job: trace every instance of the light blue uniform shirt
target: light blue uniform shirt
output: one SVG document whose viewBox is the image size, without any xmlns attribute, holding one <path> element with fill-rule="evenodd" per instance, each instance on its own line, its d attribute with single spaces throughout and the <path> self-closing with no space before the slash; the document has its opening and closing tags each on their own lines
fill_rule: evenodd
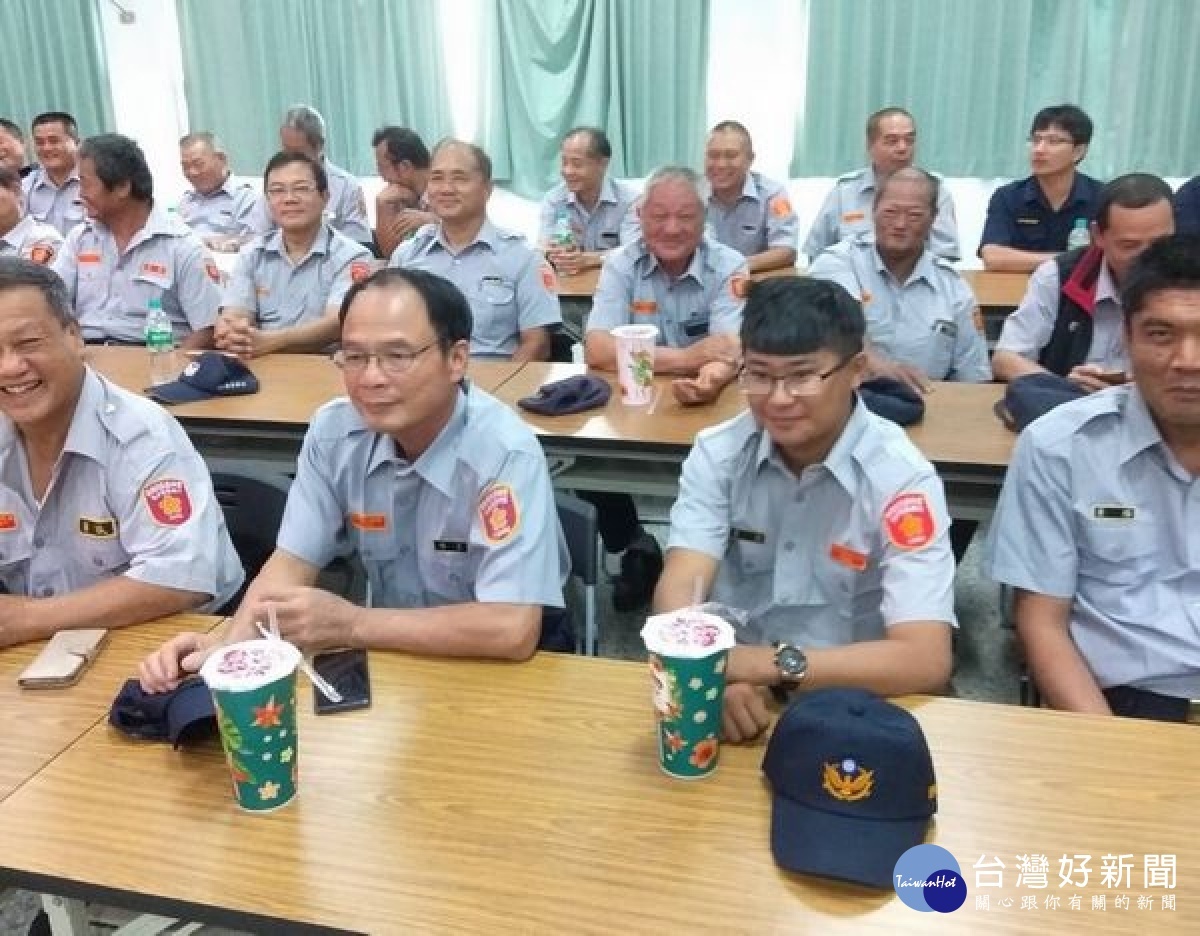
<svg viewBox="0 0 1200 936">
<path fill-rule="evenodd" d="M 80 183 L 77 169 L 72 171 L 61 187 L 55 186 L 45 169 L 39 166 L 21 181 L 26 201 L 26 212 L 34 218 L 55 228 L 64 236 L 75 226 L 85 219 L 86 213 L 80 192 Z"/>
<path fill-rule="evenodd" d="M 627 324 L 655 325 L 659 329 L 657 344 L 678 349 L 689 346 L 712 334 L 740 332 L 743 303 L 739 285 L 747 275 L 746 259 L 734 249 L 705 238 L 698 247 L 687 270 L 676 280 L 666 273 L 640 237 L 636 242 L 616 250 L 605 258 L 587 322 L 587 331 L 610 331 L 615 327 Z"/>
<path fill-rule="evenodd" d="M 452 417 L 430 448 L 412 463 L 398 453 L 393 439 L 369 430 L 347 398 L 332 401 L 317 412 L 306 435 L 278 538 L 278 547 L 320 568 L 337 556 L 359 555 L 367 571 L 374 607 L 419 608 L 469 602 L 510 603 L 563 608 L 562 585 L 570 569 L 565 544 L 558 522 L 553 490 L 542 450 L 533 433 L 511 409 L 473 386 L 460 393 Z"/>
<path fill-rule="evenodd" d="M 918 368 L 932 380 L 986 382 L 992 379 L 985 338 L 976 328 L 975 295 L 957 271 L 946 261 L 926 249 L 905 283 L 900 283 L 886 267 L 871 238 L 861 235 L 825 250 L 810 267 L 809 276 L 838 283 L 863 304 L 869 344 L 893 360 Z"/>
<path fill-rule="evenodd" d="M 368 219 L 365 197 L 359 178 L 325 159 L 323 165 L 327 173 L 329 198 L 325 213 L 326 219 L 339 231 L 351 239 L 364 244 L 372 243 L 373 238 Z M 276 226 L 270 215 L 267 196 L 264 192 L 259 198 L 250 219 L 252 234 L 269 234 Z"/>
<path fill-rule="evenodd" d="M 0 415 L 0 584 L 12 594 L 44 598 L 80 590 L 122 574 L 139 582 L 204 594 L 212 598 L 198 610 L 214 612 L 233 598 L 245 577 L 215 496 L 207 467 L 176 420 L 159 405 L 122 389 L 87 369 L 53 482 L 40 505 L 32 492 L 25 450 L 12 423 Z"/>
<path fill-rule="evenodd" d="M 917 621 L 955 622 L 953 592 L 955 566 L 948 535 L 949 521 L 941 479 L 900 428 L 856 404 L 844 430 L 823 463 L 808 467 L 796 478 L 750 411 L 700 433 L 683 466 L 679 496 L 672 509 L 669 547 L 698 551 L 720 561 L 711 599 L 750 613 L 749 625 L 739 634 L 739 642 L 762 644 L 785 640 L 801 647 L 832 646 L 882 638 L 890 624 Z"/>
<path fill-rule="evenodd" d="M 61 248 L 64 239 L 57 229 L 26 214 L 6 233 L 0 236 L 0 257 L 18 257 L 45 265 L 51 263 Z"/>
<path fill-rule="evenodd" d="M 66 284 L 86 341 L 111 341 L 134 344 L 142 343 L 149 300 L 158 299 L 173 324 L 176 341 L 215 323 L 221 302 L 219 270 L 201 240 L 181 221 L 155 208 L 122 253 L 118 249 L 110 231 L 100 222 L 91 218 L 71 231 L 53 265 Z"/>
<path fill-rule="evenodd" d="M 554 274 L 540 253 L 532 249 L 520 234 L 495 227 L 486 219 L 473 242 L 455 252 L 446 241 L 440 224 L 425 225 L 411 238 L 400 245 L 391 256 L 387 266 L 424 270 L 447 278 L 461 290 L 470 304 L 474 318 L 470 345 L 472 355 L 510 358 L 517 348 L 521 331 L 561 324 L 561 313 Z"/>
<path fill-rule="evenodd" d="M 706 221 L 715 239 L 748 257 L 772 248 L 781 247 L 795 250 L 797 246 L 798 220 L 784 186 L 751 170 L 747 175 L 742 193 L 734 204 L 727 208 L 710 195 L 707 204 Z"/>
<path fill-rule="evenodd" d="M 815 219 L 803 250 L 810 260 L 815 259 L 821 251 L 841 241 L 865 232 L 873 236 L 873 204 L 876 187 L 874 168 L 866 167 L 838 178 Z M 937 213 L 929 238 L 929 247 L 936 254 L 948 260 L 955 261 L 961 258 L 953 200 L 943 180 L 939 187 Z"/>
<path fill-rule="evenodd" d="M 224 294 L 223 306 L 249 310 L 255 318 L 257 326 L 266 330 L 280 329 L 320 319 L 330 305 L 338 306 L 356 278 L 364 278 L 370 274 L 370 252 L 363 246 L 339 233 L 326 223 L 321 228 L 308 254 L 298 263 L 292 262 L 284 247 L 282 230 L 258 237 L 242 247 Z"/>
<path fill-rule="evenodd" d="M 1060 279 L 1056 262 L 1052 259 L 1041 264 L 1030 277 L 1026 292 L 1019 307 L 1005 319 L 997 344 L 995 350 L 1015 352 L 1034 362 L 1050 340 L 1057 317 L 1060 297 Z M 1124 337 L 1124 320 L 1122 306 L 1106 262 L 1103 262 L 1096 281 L 1095 304 L 1092 316 L 1092 340 L 1085 363 L 1109 370 L 1129 370 Z"/>
<path fill-rule="evenodd" d="M 230 174 L 217 189 L 207 194 L 202 194 L 193 189 L 183 193 L 178 206 L 179 217 L 196 233 L 203 237 L 214 235 L 243 237 L 253 233 L 251 218 L 259 199 L 254 189 L 245 183 L 236 183 Z"/>
<path fill-rule="evenodd" d="M 565 209 L 568 213 L 576 246 L 585 251 L 606 251 L 631 242 L 641 235 L 636 209 L 639 194 L 632 186 L 605 176 L 595 208 L 590 212 L 562 182 L 544 196 L 541 204 L 538 241 L 543 247 L 552 244 L 559 211 Z"/>
<path fill-rule="evenodd" d="M 1127 385 L 1098 392 L 1057 407 L 1028 427 L 1018 437 L 989 536 L 986 570 L 993 579 L 1033 593 L 1071 600 L 1069 633 L 1100 687 L 1127 685 L 1178 697 L 1200 698 L 1200 482 L 1182 467 L 1165 444 L 1136 386 Z"/>
</svg>

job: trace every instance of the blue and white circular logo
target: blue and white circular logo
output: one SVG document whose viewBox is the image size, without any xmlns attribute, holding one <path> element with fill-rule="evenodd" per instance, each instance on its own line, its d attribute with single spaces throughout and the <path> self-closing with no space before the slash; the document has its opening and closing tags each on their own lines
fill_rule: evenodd
<svg viewBox="0 0 1200 936">
<path fill-rule="evenodd" d="M 958 862 L 947 849 L 931 844 L 922 844 L 907 850 L 896 863 L 893 874 L 893 886 L 903 903 L 916 911 L 947 913 L 957 910 L 966 900 L 967 888 Z"/>
</svg>

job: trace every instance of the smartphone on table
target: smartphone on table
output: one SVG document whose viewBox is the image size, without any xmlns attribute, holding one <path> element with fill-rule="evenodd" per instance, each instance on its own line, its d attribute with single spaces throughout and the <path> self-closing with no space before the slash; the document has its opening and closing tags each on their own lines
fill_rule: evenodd
<svg viewBox="0 0 1200 936">
<path fill-rule="evenodd" d="M 371 698 L 367 651 L 363 649 L 343 649 L 315 654 L 312 662 L 313 668 L 342 695 L 341 702 L 332 702 L 315 686 L 313 687 L 314 711 L 318 715 L 361 709 L 370 706 Z"/>
</svg>

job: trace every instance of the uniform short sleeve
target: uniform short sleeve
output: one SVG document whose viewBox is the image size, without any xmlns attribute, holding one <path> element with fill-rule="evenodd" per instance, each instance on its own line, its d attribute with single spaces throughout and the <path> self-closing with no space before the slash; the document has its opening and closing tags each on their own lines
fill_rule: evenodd
<svg viewBox="0 0 1200 936">
<path fill-rule="evenodd" d="M 786 190 L 783 186 L 777 186 L 768 199 L 766 209 L 767 248 L 781 248 L 796 249 L 798 234 L 798 218 L 794 210 Z"/>
<path fill-rule="evenodd" d="M 216 321 L 222 302 L 221 290 L 218 284 L 219 273 L 216 265 L 206 249 L 194 234 L 177 240 L 178 260 L 176 270 L 175 289 L 181 309 L 192 330 L 197 331 L 212 326 Z"/>
<path fill-rule="evenodd" d="M 54 270 L 64 281 L 72 304 L 76 302 L 78 265 L 77 257 L 80 238 L 87 225 L 80 224 L 73 228 L 68 234 L 62 247 L 58 252 L 51 265 Z"/>
<path fill-rule="evenodd" d="M 251 236 L 254 232 L 254 213 L 259 202 L 259 198 L 252 188 L 247 186 L 238 189 L 234 197 L 233 216 L 231 220 L 233 227 L 232 233 L 239 237 Z"/>
<path fill-rule="evenodd" d="M 956 275 L 954 289 L 955 295 L 953 305 L 957 330 L 951 380 L 982 383 L 992 381 L 992 373 L 988 356 L 986 337 L 977 327 L 976 316 L 976 301 L 971 289 Z"/>
<path fill-rule="evenodd" d="M 834 244 L 838 241 L 837 216 L 838 182 L 827 195 L 812 225 L 804 246 L 804 252 L 810 261 L 815 260 L 821 252 Z"/>
<path fill-rule="evenodd" d="M 930 470 L 913 478 L 903 488 L 898 488 L 886 502 L 879 520 L 882 530 L 881 580 L 883 595 L 881 610 L 885 625 L 919 621 L 943 621 L 955 624 L 953 583 L 956 568 L 949 535 L 950 521 L 942 481 Z M 919 518 L 922 522 L 932 521 L 932 537 L 922 545 L 914 547 L 907 542 L 904 524 L 907 518 Z M 918 517 L 923 511 L 928 519 Z"/>
<path fill-rule="evenodd" d="M 329 293 L 325 301 L 325 307 L 333 306 L 340 307 L 342 301 L 354 282 L 355 268 L 362 269 L 362 264 L 370 264 L 371 252 L 361 244 L 355 243 L 342 244 L 338 254 L 338 262 L 335 269 Z"/>
<path fill-rule="evenodd" d="M 538 244 L 544 247 L 549 245 L 553 242 L 557 210 L 557 204 L 549 192 L 542 200 L 540 205 L 539 218 Z"/>
<path fill-rule="evenodd" d="M 744 289 L 743 285 L 748 278 L 748 267 L 742 262 L 729 271 L 722 279 L 711 303 L 709 319 L 709 329 L 711 334 L 740 334 L 744 301 L 743 295 Z"/>
<path fill-rule="evenodd" d="M 475 584 L 475 600 L 484 603 L 509 603 L 560 608 L 564 606 L 562 586 L 567 570 L 551 481 L 544 459 L 538 454 L 518 451 L 510 453 L 499 470 L 481 490 L 471 528 L 471 544 L 482 551 Z"/>
<path fill-rule="evenodd" d="M 518 330 L 524 331 L 534 328 L 560 324 L 562 319 L 554 272 L 547 261 L 537 252 L 526 247 L 516 281 L 516 297 L 518 309 Z"/>
<path fill-rule="evenodd" d="M 836 283 L 861 302 L 863 289 L 849 256 L 843 252 L 826 249 L 813 260 L 808 272 L 810 277 Z"/>
<path fill-rule="evenodd" d="M 323 568 L 335 558 L 348 555 L 352 549 L 346 526 L 347 506 L 339 500 L 334 483 L 334 468 L 338 454 L 338 438 L 323 435 L 319 428 L 323 415 L 319 413 L 304 439 L 297 463 L 297 471 L 288 496 L 286 508 L 277 538 L 277 547 L 318 568 Z"/>
<path fill-rule="evenodd" d="M 713 442 L 701 436 L 695 443 L 683 463 L 678 494 L 670 513 L 670 531 L 668 547 L 692 550 L 709 556 L 719 561 L 725 557 L 731 529 L 731 500 L 732 480 L 725 465 L 715 455 Z"/>
<path fill-rule="evenodd" d="M 930 249 L 938 256 L 950 261 L 957 261 L 961 257 L 954 202 L 944 180 L 940 180 L 938 195 L 938 210 L 929 239 Z"/>
<path fill-rule="evenodd" d="M 259 236 L 269 234 L 275 226 L 269 212 L 267 195 L 263 193 L 257 197 L 247 216 L 247 225 L 250 233 Z"/>
<path fill-rule="evenodd" d="M 365 196 L 361 185 L 355 177 L 348 177 L 340 197 L 340 203 L 335 209 L 338 229 L 346 236 L 357 242 L 370 243 L 374 240 L 368 224 Z"/>
<path fill-rule="evenodd" d="M 628 204 L 622 217 L 619 230 L 619 242 L 622 246 L 636 242 L 641 237 L 641 227 L 638 212 L 638 204 L 641 197 L 636 197 Z"/>
<path fill-rule="evenodd" d="M 1069 465 L 1064 457 L 1045 451 L 1045 445 L 1037 434 L 1028 430 L 1019 435 L 992 522 L 986 550 L 985 567 L 989 576 L 998 582 L 1047 596 L 1070 598 L 1075 594 L 1078 563 L 1078 554 L 1073 531 Z"/>
<path fill-rule="evenodd" d="M 1019 306 L 1005 321 L 995 350 L 1014 352 L 1034 361 L 1050 340 L 1057 315 L 1059 296 L 1059 277 L 1055 260 L 1051 259 L 1038 267 L 1031 276 L 1024 296 Z"/>
<path fill-rule="evenodd" d="M 587 319 L 587 331 L 609 331 L 621 325 L 629 324 L 633 271 L 627 269 L 623 250 L 610 255 L 603 263 L 593 298 L 592 308 Z"/>
<path fill-rule="evenodd" d="M 232 272 L 224 289 L 222 305 L 227 308 L 240 308 L 255 312 L 257 305 L 257 295 L 255 283 L 255 272 L 260 251 L 253 245 L 245 245 L 240 249 Z"/>
<path fill-rule="evenodd" d="M 1011 246 L 1016 240 L 1016 222 L 1011 203 L 1007 197 L 1007 187 L 1001 187 L 994 191 L 990 197 L 984 226 L 980 241 L 979 252 L 981 254 L 983 247 L 989 245 Z"/>
</svg>

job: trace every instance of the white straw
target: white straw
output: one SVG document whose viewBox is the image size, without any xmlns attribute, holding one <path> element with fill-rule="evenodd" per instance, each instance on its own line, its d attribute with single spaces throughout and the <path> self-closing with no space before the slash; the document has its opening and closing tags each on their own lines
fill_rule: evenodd
<svg viewBox="0 0 1200 936">
<path fill-rule="evenodd" d="M 309 664 L 307 660 L 301 657 L 300 667 L 310 680 L 314 687 L 333 703 L 339 703 L 343 701 L 342 695 Z M 268 605 L 268 615 L 273 628 L 273 633 L 267 630 L 261 622 L 256 621 L 255 625 L 264 638 L 271 640 L 281 640 L 278 629 L 273 606 Z"/>
</svg>

